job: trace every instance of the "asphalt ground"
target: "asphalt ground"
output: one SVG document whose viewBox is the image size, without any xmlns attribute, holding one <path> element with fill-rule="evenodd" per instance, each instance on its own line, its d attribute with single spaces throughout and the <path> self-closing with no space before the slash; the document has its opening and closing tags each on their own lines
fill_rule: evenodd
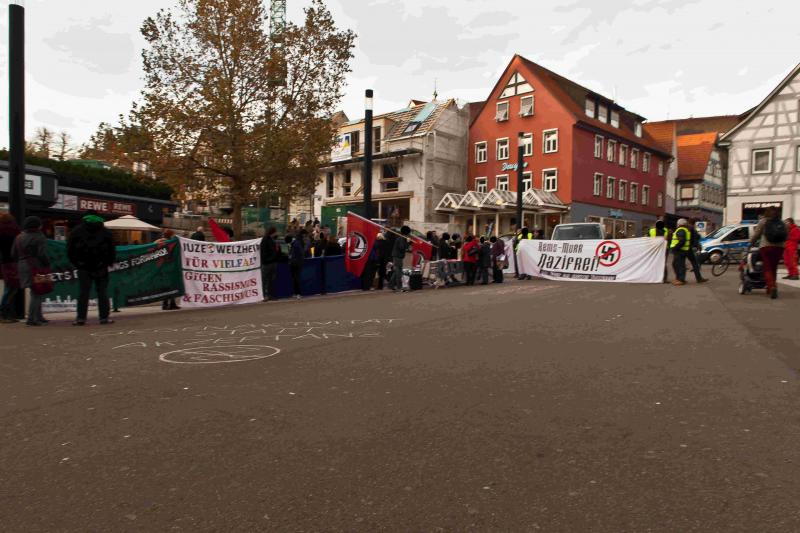
<svg viewBox="0 0 800 533">
<path fill-rule="evenodd" d="M 704 285 L 633 285 L 534 281 L 397 294 L 367 293 L 210 310 L 120 315 L 113 326 L 72 327 L 64 320 L 42 328 L 2 327 L 0 347 L 0 530 L 5 531 L 702 531 L 800 531 L 800 399 L 799 290 L 783 286 L 780 299 L 737 294 L 734 272 Z"/>
</svg>

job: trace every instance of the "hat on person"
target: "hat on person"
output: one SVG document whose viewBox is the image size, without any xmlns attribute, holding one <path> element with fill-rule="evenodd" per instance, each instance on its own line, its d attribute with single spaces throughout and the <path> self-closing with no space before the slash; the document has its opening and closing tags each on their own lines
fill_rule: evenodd
<svg viewBox="0 0 800 533">
<path fill-rule="evenodd" d="M 42 226 L 42 222 L 40 218 L 36 216 L 29 216 L 24 219 L 23 225 L 23 230 L 39 230 Z"/>
<path fill-rule="evenodd" d="M 688 223 L 687 219 L 683 218 L 682 218 L 677 221 L 677 225 L 680 226 L 687 226 L 688 224 Z"/>
</svg>

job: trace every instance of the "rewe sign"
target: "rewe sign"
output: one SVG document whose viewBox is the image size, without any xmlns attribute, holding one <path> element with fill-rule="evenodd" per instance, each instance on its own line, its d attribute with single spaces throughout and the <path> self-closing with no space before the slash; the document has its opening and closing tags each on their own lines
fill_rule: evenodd
<svg viewBox="0 0 800 533">
<path fill-rule="evenodd" d="M 79 197 L 78 202 L 78 210 L 81 211 L 93 210 L 99 213 L 125 215 L 135 215 L 135 204 L 123 202 L 101 200 L 97 199 Z"/>
</svg>

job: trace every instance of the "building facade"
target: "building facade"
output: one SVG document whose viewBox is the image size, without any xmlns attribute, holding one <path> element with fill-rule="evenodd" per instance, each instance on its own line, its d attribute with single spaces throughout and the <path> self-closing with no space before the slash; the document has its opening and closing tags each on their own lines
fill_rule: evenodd
<svg viewBox="0 0 800 533">
<path fill-rule="evenodd" d="M 678 176 L 676 182 L 676 216 L 706 223 L 702 225 L 707 233 L 722 225 L 725 202 L 725 170 L 722 153 L 717 144 L 718 135 L 714 132 L 682 135 L 677 138 L 678 150 Z"/>
<path fill-rule="evenodd" d="M 531 189 L 556 200 L 566 208 L 560 213 L 544 211 L 522 221 L 527 227 L 543 230 L 548 236 L 557 222 L 599 222 L 605 226 L 607 234 L 615 238 L 639 236 L 665 213 L 665 177 L 671 154 L 663 150 L 643 128 L 644 118 L 625 109 L 612 100 L 579 85 L 516 54 L 470 126 L 468 179 L 469 191 L 485 195 L 494 190 L 516 192 L 517 145 L 523 144 L 522 164 L 524 169 L 523 193 Z M 504 229 L 517 223 L 508 216 L 501 225 Z M 554 207 L 551 199 L 546 207 Z"/>
<path fill-rule="evenodd" d="M 375 211 L 373 217 L 384 221 L 408 223 L 421 232 L 430 229 L 445 229 L 449 220 L 447 216 L 436 211 L 436 206 L 447 193 L 463 191 L 466 185 L 466 166 L 464 158 L 467 140 L 469 110 L 458 106 L 454 99 L 443 101 L 421 102 L 412 100 L 406 108 L 373 117 L 373 132 L 372 201 Z M 325 227 L 337 228 L 339 219 L 351 211 L 362 213 L 364 184 L 362 176 L 364 156 L 364 119 L 343 123 L 337 130 L 338 139 L 329 161 L 320 169 L 319 180 L 314 197 L 314 213 Z"/>
<path fill-rule="evenodd" d="M 720 138 L 720 144 L 728 149 L 728 184 L 726 223 L 733 223 L 745 220 L 755 220 L 767 206 L 778 207 L 784 217 L 800 218 L 800 65 L 797 65 L 792 71 L 772 92 L 737 125 Z"/>
</svg>

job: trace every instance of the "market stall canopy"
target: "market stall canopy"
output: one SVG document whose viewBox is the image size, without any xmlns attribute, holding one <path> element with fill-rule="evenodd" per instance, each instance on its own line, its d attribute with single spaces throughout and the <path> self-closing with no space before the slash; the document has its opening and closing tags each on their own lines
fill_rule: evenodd
<svg viewBox="0 0 800 533">
<path fill-rule="evenodd" d="M 154 231 L 159 232 L 162 230 L 157 227 L 140 220 L 132 215 L 127 215 L 105 223 L 105 228 L 113 230 L 146 231 Z"/>
</svg>

